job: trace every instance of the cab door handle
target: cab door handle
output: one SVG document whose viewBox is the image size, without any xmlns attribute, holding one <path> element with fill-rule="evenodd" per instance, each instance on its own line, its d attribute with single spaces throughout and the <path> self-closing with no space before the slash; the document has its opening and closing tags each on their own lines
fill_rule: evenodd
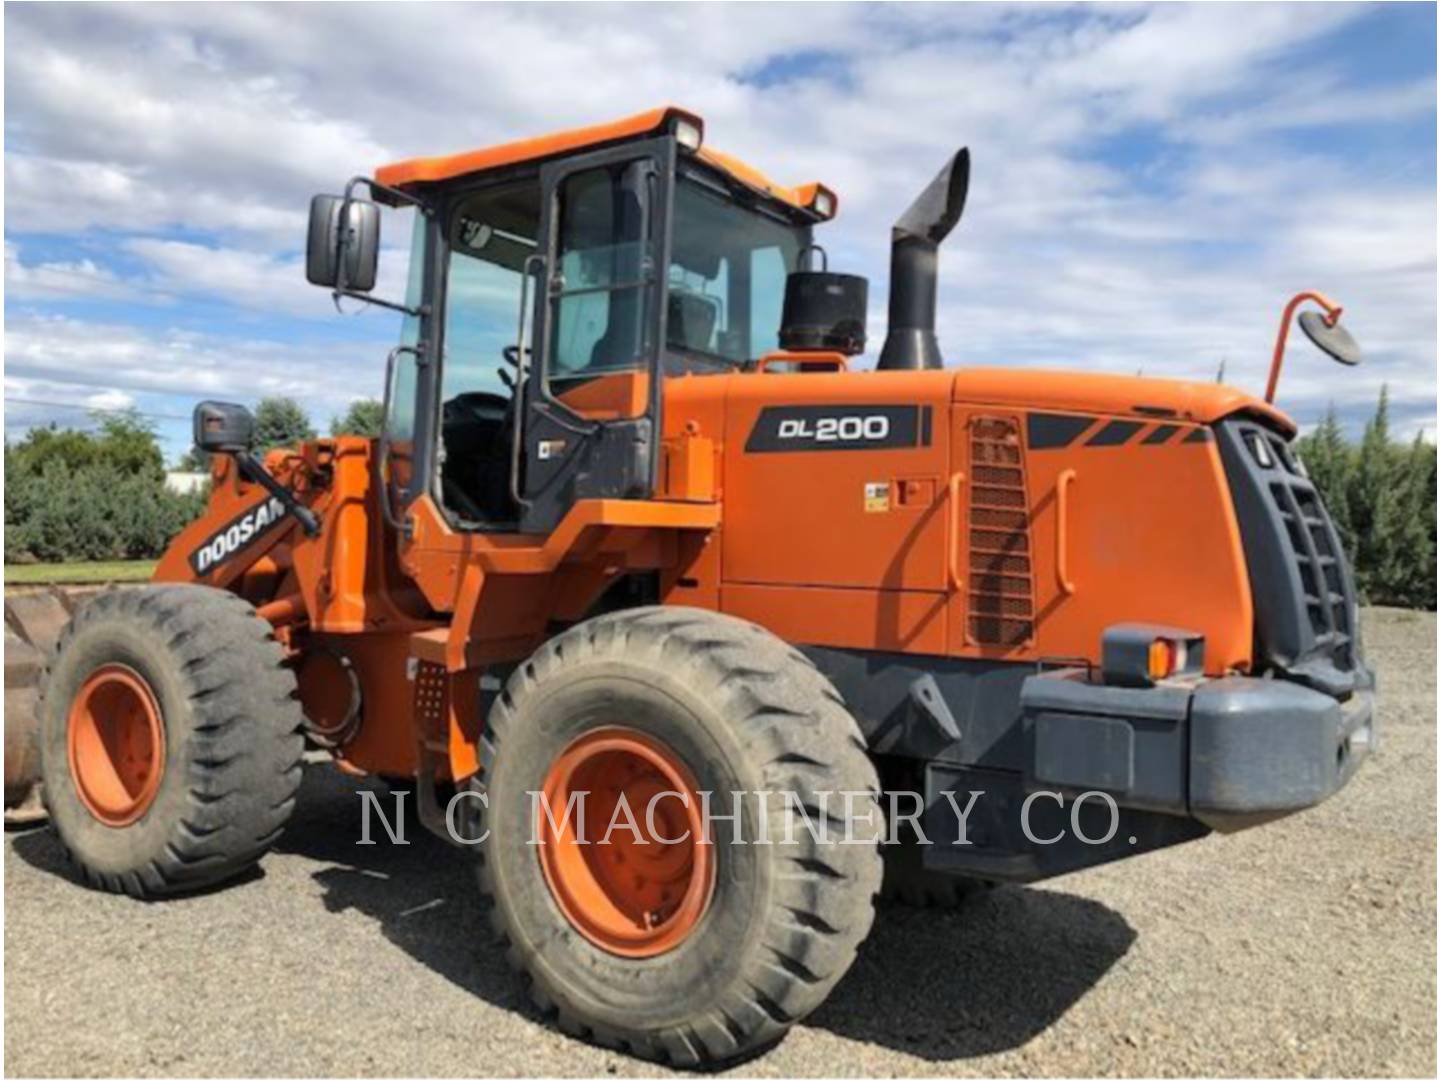
<svg viewBox="0 0 1440 1080">
<path fill-rule="evenodd" d="M 1057 516 L 1056 531 L 1057 545 L 1055 563 L 1057 582 L 1062 592 L 1067 595 L 1073 595 L 1077 589 L 1069 576 L 1068 567 L 1068 522 L 1069 488 L 1076 478 L 1076 470 L 1066 469 L 1060 473 L 1057 482 L 1057 492 L 1056 509 Z"/>
<path fill-rule="evenodd" d="M 946 566 L 948 583 L 952 591 L 960 592 L 964 586 L 958 564 L 961 545 L 960 538 L 963 525 L 961 519 L 961 486 L 965 478 L 963 472 L 956 472 L 951 475 L 947 490 L 949 505 L 950 528 L 948 548 L 946 554 Z"/>
</svg>

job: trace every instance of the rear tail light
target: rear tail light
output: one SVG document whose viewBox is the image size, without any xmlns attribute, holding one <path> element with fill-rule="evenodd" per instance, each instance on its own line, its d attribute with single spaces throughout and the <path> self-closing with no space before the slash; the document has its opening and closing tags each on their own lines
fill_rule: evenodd
<svg viewBox="0 0 1440 1080">
<path fill-rule="evenodd" d="M 1136 687 L 1146 687 L 1177 676 L 1198 676 L 1204 671 L 1204 636 L 1189 630 L 1146 624 L 1117 624 L 1106 629 L 1102 634 L 1101 665 L 1103 679 L 1107 684 Z"/>
<path fill-rule="evenodd" d="M 1184 669 L 1187 649 L 1183 641 L 1166 638 L 1156 638 L 1151 642 L 1148 653 L 1148 674 L 1151 681 L 1159 681 L 1169 677 Z"/>
</svg>

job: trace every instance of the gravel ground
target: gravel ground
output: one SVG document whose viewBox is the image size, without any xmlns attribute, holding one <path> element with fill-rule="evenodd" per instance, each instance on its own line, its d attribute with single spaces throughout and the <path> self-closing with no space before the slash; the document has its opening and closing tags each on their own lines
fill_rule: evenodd
<svg viewBox="0 0 1440 1080">
<path fill-rule="evenodd" d="M 1364 632 L 1383 692 L 1382 747 L 1342 795 L 1314 811 L 1248 833 L 1205 840 L 1030 888 L 1001 888 L 948 915 L 885 907 L 855 967 L 824 1006 L 774 1050 L 742 1069 L 755 1075 L 1435 1075 L 1436 1066 L 1436 624 L 1434 615 L 1367 611 Z M 484 933 L 468 866 L 422 834 L 409 848 L 355 846 L 356 788 L 330 769 L 310 769 L 298 815 L 279 848 L 248 881 L 206 895 L 151 905 L 91 892 L 75 884 L 47 830 L 6 835 L 4 1067 L 7 1074 L 262 1075 L 655 1075 L 655 1067 L 567 1039 L 541 1023 Z"/>
</svg>

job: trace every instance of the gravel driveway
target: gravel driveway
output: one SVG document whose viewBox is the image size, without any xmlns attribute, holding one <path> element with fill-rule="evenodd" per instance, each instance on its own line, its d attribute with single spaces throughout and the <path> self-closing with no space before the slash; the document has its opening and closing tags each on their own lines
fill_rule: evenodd
<svg viewBox="0 0 1440 1080">
<path fill-rule="evenodd" d="M 857 964 L 824 1007 L 744 1073 L 763 1075 L 1119 1075 L 1434 1074 L 1436 1066 L 1436 624 L 1434 615 L 1371 609 L 1365 616 L 1366 643 L 1382 686 L 1382 748 L 1341 795 L 1317 810 L 1242 835 L 1216 837 L 1029 888 L 1001 888 L 948 915 L 884 906 Z M 74 883 L 48 830 L 8 834 L 5 855 L 5 1070 L 7 1074 L 655 1075 L 655 1067 L 567 1039 L 540 1023 L 484 931 L 468 866 L 445 846 L 421 834 L 406 848 L 356 846 L 357 788 L 331 769 L 313 768 L 291 829 L 259 872 L 235 886 L 188 899 L 151 904 L 90 892 Z"/>
</svg>

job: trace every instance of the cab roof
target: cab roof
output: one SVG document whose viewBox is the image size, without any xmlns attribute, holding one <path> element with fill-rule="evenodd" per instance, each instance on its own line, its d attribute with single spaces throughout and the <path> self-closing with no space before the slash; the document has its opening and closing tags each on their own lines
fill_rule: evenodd
<svg viewBox="0 0 1440 1080">
<path fill-rule="evenodd" d="M 833 191 L 814 181 L 789 188 L 775 183 L 758 170 L 732 156 L 703 145 L 704 122 L 696 113 L 673 106 L 663 106 L 615 121 L 553 133 L 445 156 L 414 158 L 380 166 L 375 170 L 374 179 L 385 186 L 404 190 L 418 184 L 438 182 L 507 166 L 542 160 L 674 130 L 677 121 L 693 125 L 701 134 L 697 157 L 739 183 L 784 204 L 807 211 L 822 219 L 833 217 L 839 202 Z M 817 207 L 817 197 L 823 193 L 829 197 L 828 213 Z"/>
</svg>

